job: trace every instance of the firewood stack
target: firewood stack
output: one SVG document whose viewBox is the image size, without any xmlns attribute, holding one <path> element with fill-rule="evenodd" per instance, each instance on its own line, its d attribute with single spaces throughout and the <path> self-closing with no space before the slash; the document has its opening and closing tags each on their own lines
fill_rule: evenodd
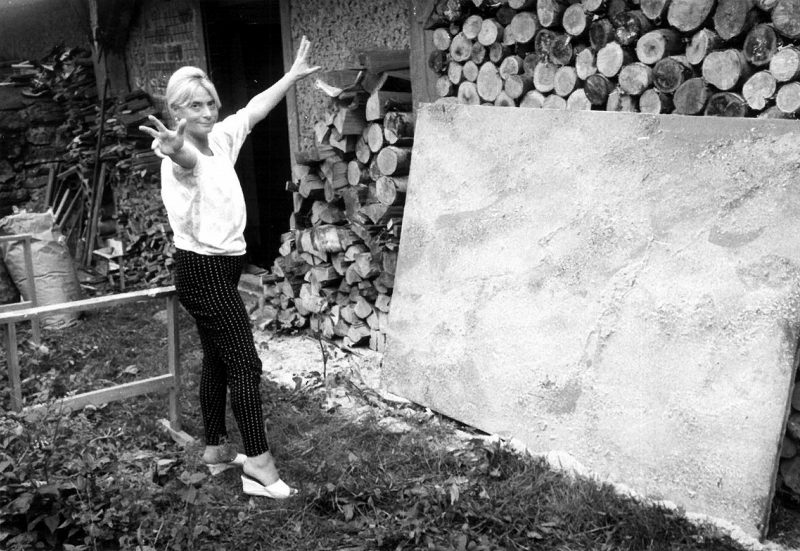
<svg viewBox="0 0 800 551">
<path fill-rule="evenodd" d="M 169 279 L 169 228 L 159 195 L 158 175 L 160 162 L 150 148 L 151 139 L 138 130 L 139 125 L 147 122 L 147 116 L 157 112 L 149 97 L 144 91 L 135 91 L 122 98 L 98 97 L 91 58 L 83 50 L 65 50 L 55 52 L 40 64 L 31 93 L 42 106 L 55 105 L 64 113 L 65 122 L 58 127 L 55 142 L 66 145 L 53 160 L 43 206 L 53 208 L 56 223 L 65 237 L 71 254 L 81 265 L 90 266 L 94 264 L 93 250 L 101 248 L 106 238 L 122 239 L 128 253 L 123 268 L 130 283 L 142 281 L 155 285 Z"/>
<path fill-rule="evenodd" d="M 800 0 L 438 0 L 427 21 L 434 47 L 427 64 L 438 76 L 436 91 L 443 101 L 488 105 L 580 110 L 600 110 L 693 115 L 794 118 L 800 107 Z"/>
<path fill-rule="evenodd" d="M 299 327 L 309 324 L 312 331 L 330 339 L 341 339 L 345 346 L 369 345 L 374 350 L 384 350 L 387 317 L 392 291 L 413 140 L 414 118 L 408 70 L 408 51 L 372 51 L 359 54 L 360 69 L 330 72 L 320 77 L 317 84 L 331 99 L 327 117 L 315 125 L 315 149 L 296 154 L 292 181 L 287 182 L 287 190 L 293 194 L 294 209 L 273 270 L 273 283 L 267 287 L 268 308 L 272 308 L 280 325 Z"/>
<path fill-rule="evenodd" d="M 132 283 L 142 282 L 152 286 L 170 283 L 172 276 L 170 270 L 174 248 L 171 241 L 171 230 L 160 194 L 160 170 L 161 160 L 150 147 L 152 139 L 137 128 L 141 125 L 149 125 L 148 115 L 160 116 L 159 109 L 154 105 L 150 96 L 142 90 L 136 90 L 117 101 L 110 119 L 121 148 L 113 166 L 111 182 L 114 190 L 114 216 L 116 235 L 124 245 L 126 255 L 121 266 L 126 280 Z"/>
</svg>

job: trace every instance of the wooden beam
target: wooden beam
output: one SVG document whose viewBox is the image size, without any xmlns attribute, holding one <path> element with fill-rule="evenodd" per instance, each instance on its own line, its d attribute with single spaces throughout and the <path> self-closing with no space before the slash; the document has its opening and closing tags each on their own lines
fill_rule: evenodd
<svg viewBox="0 0 800 551">
<path fill-rule="evenodd" d="M 43 416 L 52 411 L 75 411 L 90 405 L 96 406 L 152 392 L 165 393 L 174 387 L 175 380 L 173 374 L 166 374 L 111 387 L 93 391 L 62 399 L 49 404 L 40 404 L 28 407 L 23 410 L 26 416 Z"/>
<path fill-rule="evenodd" d="M 9 242 L 18 242 L 22 241 L 26 275 L 27 281 L 29 282 L 28 299 L 17 303 L 0 305 L 0 312 L 5 312 L 18 311 L 37 306 L 35 282 L 35 275 L 33 265 L 31 246 L 32 234 L 13 234 L 15 235 L 0 236 L 0 243 Z M 31 319 L 32 327 L 32 340 L 37 346 L 41 344 L 41 333 L 40 324 L 38 318 Z"/>
<path fill-rule="evenodd" d="M 14 312 L 24 310 L 29 308 L 36 307 L 32 301 L 21 301 L 19 302 L 0 305 L 0 312 L 4 313 L 9 312 Z"/>
<path fill-rule="evenodd" d="M 22 398 L 20 378 L 20 370 L 17 346 L 16 328 L 14 323 L 7 323 L 4 335 L 4 345 L 6 352 L 6 360 L 8 371 L 8 377 L 11 389 L 11 409 L 19 412 L 22 408 Z"/>
<path fill-rule="evenodd" d="M 436 89 L 436 79 L 434 74 L 428 69 L 427 60 L 430 53 L 434 49 L 432 36 L 433 31 L 424 31 L 426 15 L 430 13 L 431 5 L 435 0 L 409 0 L 410 4 L 409 26 L 410 56 L 410 70 L 413 100 L 415 108 L 421 103 L 433 102 L 438 96 Z"/>
<path fill-rule="evenodd" d="M 0 313 L 0 324 L 12 323 L 29 320 L 42 315 L 61 312 L 72 312 L 103 308 L 109 306 L 135 302 L 146 299 L 165 297 L 175 293 L 175 286 L 167 286 L 158 288 L 149 289 L 114 295 L 110 295 L 52 305 L 47 305 L 23 310 Z"/>
<path fill-rule="evenodd" d="M 95 163 L 93 180 L 89 224 L 87 235 L 87 248 L 85 251 L 84 264 L 91 267 L 92 257 L 92 252 L 97 248 L 97 229 L 100 221 L 99 219 L 105 188 L 106 176 L 108 172 L 108 162 L 100 162 L 100 148 L 102 144 L 102 139 L 100 136 L 103 130 L 103 123 L 104 115 L 101 114 L 101 121 L 100 130 L 98 131 L 97 150 L 95 156 Z M 102 114 L 105 110 L 105 91 L 101 107 Z"/>
<path fill-rule="evenodd" d="M 26 275 L 29 281 L 29 299 L 33 306 L 38 306 L 36 287 L 35 275 L 33 263 L 31 246 L 32 236 L 26 235 L 23 243 L 24 251 L 24 256 Z M 32 337 L 33 341 L 37 346 L 41 345 L 41 332 L 39 318 L 36 317 L 31 320 L 32 330 Z"/>
<path fill-rule="evenodd" d="M 300 128 L 298 111 L 296 86 L 292 86 L 286 94 L 287 119 L 289 140 L 290 157 L 293 166 L 295 162 L 295 153 L 300 150 Z M 279 5 L 284 67 L 284 71 L 288 71 L 291 67 L 294 60 L 294 50 L 291 31 L 291 22 L 290 5 L 289 0 L 281 0 Z"/>
<path fill-rule="evenodd" d="M 17 234 L 13 235 L 0 235 L 0 243 L 9 242 L 15 242 L 26 239 L 30 239 L 32 236 L 32 234 Z"/>
<path fill-rule="evenodd" d="M 98 97 L 102 97 L 106 81 L 108 81 L 112 95 L 122 95 L 130 92 L 131 88 L 128 81 L 126 64 L 124 55 L 119 53 L 118 46 L 114 42 L 119 40 L 122 30 L 129 27 L 133 15 L 135 2 L 131 0 L 120 1 L 96 0 L 89 0 L 90 28 L 94 37 L 105 37 L 100 40 L 96 39 L 92 41 L 92 58 L 95 72 Z"/>
<path fill-rule="evenodd" d="M 52 198 L 55 181 L 56 169 L 58 163 L 50 163 L 49 168 L 48 179 L 45 192 L 45 197 L 44 202 L 45 206 L 49 206 Z"/>
<path fill-rule="evenodd" d="M 180 432 L 181 428 L 180 403 L 178 394 L 181 384 L 180 343 L 180 335 L 177 327 L 178 309 L 178 299 L 177 295 L 169 295 L 166 299 L 168 322 L 168 363 L 169 373 L 173 376 L 175 383 L 169 391 L 169 416 L 172 429 Z"/>
</svg>

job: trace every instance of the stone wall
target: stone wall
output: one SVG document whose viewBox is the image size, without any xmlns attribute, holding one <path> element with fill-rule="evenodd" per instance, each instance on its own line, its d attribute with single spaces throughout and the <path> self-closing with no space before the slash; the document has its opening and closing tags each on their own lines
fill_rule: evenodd
<svg viewBox="0 0 800 551">
<path fill-rule="evenodd" d="M 38 211 L 45 209 L 45 192 L 51 170 L 55 170 L 64 157 L 65 148 L 74 137 L 74 133 L 71 129 L 76 118 L 80 116 L 80 107 L 76 107 L 75 102 L 91 107 L 96 98 L 93 76 L 82 84 L 77 84 L 69 101 L 65 97 L 57 98 L 50 92 L 34 98 L 30 86 L 8 84 L 0 86 L 0 216 L 8 215 L 16 208 Z"/>
</svg>

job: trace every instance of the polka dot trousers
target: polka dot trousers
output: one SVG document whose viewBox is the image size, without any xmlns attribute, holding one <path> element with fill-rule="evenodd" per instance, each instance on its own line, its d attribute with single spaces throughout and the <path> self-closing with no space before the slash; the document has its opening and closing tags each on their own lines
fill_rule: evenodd
<svg viewBox="0 0 800 551">
<path fill-rule="evenodd" d="M 203 357 L 200 387 L 200 402 L 204 425 L 206 445 L 220 445 L 222 439 L 227 437 L 225 418 L 227 389 L 230 389 L 231 407 L 242 437 L 245 454 L 252 457 L 269 451 L 263 420 L 259 389 L 262 365 L 256 351 L 250 321 L 237 287 L 244 263 L 244 256 L 217 256 L 203 255 L 178 249 L 175 254 L 175 285 L 180 302 L 195 319 L 203 351 Z"/>
</svg>

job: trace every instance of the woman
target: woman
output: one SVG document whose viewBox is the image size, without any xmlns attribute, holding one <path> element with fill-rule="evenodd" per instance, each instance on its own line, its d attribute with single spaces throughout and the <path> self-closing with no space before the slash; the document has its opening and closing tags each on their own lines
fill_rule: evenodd
<svg viewBox="0 0 800 551">
<path fill-rule="evenodd" d="M 162 196 L 173 232 L 176 251 L 174 256 L 175 283 L 179 300 L 195 319 L 203 350 L 200 396 L 206 443 L 203 459 L 214 475 L 232 466 L 242 465 L 244 493 L 279 499 L 287 498 L 297 492 L 281 480 L 268 444 L 263 422 L 259 390 L 261 369 L 248 316 L 237 288 L 246 250 L 244 235 L 246 220 L 244 196 L 234 167 L 240 148 L 253 126 L 262 120 L 282 99 L 293 84 L 320 69 L 307 62 L 310 44 L 304 35 L 292 68 L 270 88 L 255 96 L 239 111 L 218 122 L 220 103 L 216 89 L 203 71 L 195 67 L 181 67 L 169 79 L 165 99 L 174 130 L 168 128 L 153 116 L 149 117 L 155 128 L 141 126 L 141 130 L 153 137 L 153 150 L 163 158 L 161 169 Z M 243 440 L 245 455 L 239 454 L 228 444 L 225 422 L 226 393 L 230 388 L 231 407 Z"/>
</svg>

